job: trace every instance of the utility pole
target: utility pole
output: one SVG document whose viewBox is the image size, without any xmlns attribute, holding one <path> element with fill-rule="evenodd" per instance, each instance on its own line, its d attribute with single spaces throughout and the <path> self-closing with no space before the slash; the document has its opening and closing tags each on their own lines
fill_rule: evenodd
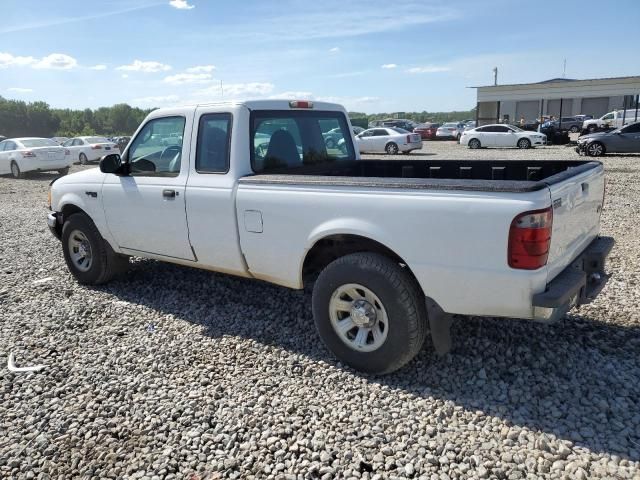
<svg viewBox="0 0 640 480">
<path fill-rule="evenodd" d="M 497 86 L 498 84 L 498 67 L 494 67 L 493 71 L 494 77 L 494 86 Z"/>
</svg>

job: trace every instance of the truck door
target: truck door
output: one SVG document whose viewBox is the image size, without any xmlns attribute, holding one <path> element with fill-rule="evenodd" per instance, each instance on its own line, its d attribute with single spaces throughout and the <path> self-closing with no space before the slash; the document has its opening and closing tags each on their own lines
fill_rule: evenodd
<svg viewBox="0 0 640 480">
<path fill-rule="evenodd" d="M 120 247 L 133 253 L 138 252 L 189 260 L 195 259 L 189 243 L 185 207 L 185 190 L 188 173 L 188 141 L 183 145 L 183 138 L 191 133 L 192 114 L 189 119 L 182 115 L 152 118 L 142 127 L 125 152 L 123 160 L 131 164 L 131 174 L 127 176 L 107 175 L 102 188 L 102 199 L 108 228 Z"/>
</svg>

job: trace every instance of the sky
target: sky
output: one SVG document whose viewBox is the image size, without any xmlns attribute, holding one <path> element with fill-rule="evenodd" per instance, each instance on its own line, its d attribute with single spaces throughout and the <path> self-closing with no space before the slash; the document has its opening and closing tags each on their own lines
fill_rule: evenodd
<svg viewBox="0 0 640 480">
<path fill-rule="evenodd" d="M 493 84 L 493 67 L 499 67 L 498 83 L 528 83 L 562 76 L 565 58 L 567 78 L 589 78 L 640 75 L 638 43 L 630 40 L 640 20 L 640 0 L 534 2 L 513 0 L 321 0 L 102 0 L 0 0 L 0 96 L 28 101 L 43 100 L 57 108 L 94 108 L 123 102 L 145 108 L 234 99 L 265 98 L 291 98 L 333 101 L 346 105 L 349 110 L 369 113 L 384 112 L 467 110 L 475 106 L 475 90 L 467 87 Z"/>
</svg>

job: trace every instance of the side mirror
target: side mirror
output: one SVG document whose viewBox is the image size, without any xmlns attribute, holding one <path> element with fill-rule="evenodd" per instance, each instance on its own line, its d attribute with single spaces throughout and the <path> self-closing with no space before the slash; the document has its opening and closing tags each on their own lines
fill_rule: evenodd
<svg viewBox="0 0 640 480">
<path fill-rule="evenodd" d="M 110 173 L 115 174 L 119 173 L 119 171 L 121 164 L 121 158 L 119 154 L 110 154 L 101 158 L 99 164 L 100 171 L 104 173 Z"/>
</svg>

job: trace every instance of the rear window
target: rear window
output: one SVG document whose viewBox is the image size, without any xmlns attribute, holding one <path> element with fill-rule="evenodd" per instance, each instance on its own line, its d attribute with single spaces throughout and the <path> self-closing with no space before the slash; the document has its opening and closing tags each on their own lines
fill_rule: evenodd
<svg viewBox="0 0 640 480">
<path fill-rule="evenodd" d="M 251 123 L 251 162 L 254 172 L 261 173 L 312 165 L 354 160 L 355 156 L 348 124 L 344 115 L 339 112 L 301 111 L 253 111 Z"/>
<path fill-rule="evenodd" d="M 57 146 L 55 147 L 61 146 L 53 140 L 41 138 L 43 139 L 26 139 L 19 142 L 26 148 L 31 148 L 44 147 Z"/>
<path fill-rule="evenodd" d="M 410 134 L 410 132 L 402 128 L 398 127 L 390 127 L 389 129 L 394 131 L 395 132 L 402 134 Z"/>
<path fill-rule="evenodd" d="M 86 142 L 90 144 L 105 143 L 111 143 L 106 138 L 102 137 L 89 137 L 85 139 Z"/>
</svg>

